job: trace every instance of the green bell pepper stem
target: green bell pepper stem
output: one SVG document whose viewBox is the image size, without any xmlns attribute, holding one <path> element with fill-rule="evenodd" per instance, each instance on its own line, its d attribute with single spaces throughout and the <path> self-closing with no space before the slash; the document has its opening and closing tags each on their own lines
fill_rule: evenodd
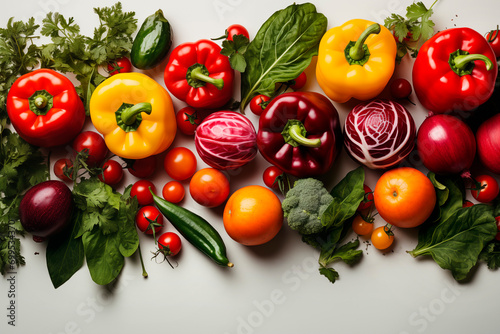
<svg viewBox="0 0 500 334">
<path fill-rule="evenodd" d="M 288 132 L 291 138 L 299 144 L 303 146 L 310 147 L 317 147 L 321 146 L 321 140 L 320 138 L 312 139 L 307 138 L 302 135 L 302 129 L 300 125 L 293 125 L 289 127 Z"/>
<path fill-rule="evenodd" d="M 125 125 L 129 125 L 133 124 L 136 120 L 137 116 L 138 115 L 144 112 L 145 113 L 149 115 L 150 115 L 152 111 L 152 107 L 151 103 L 147 102 L 142 102 L 144 103 L 139 103 L 132 106 L 122 111 L 121 118 L 122 120 Z"/>
<path fill-rule="evenodd" d="M 349 51 L 349 56 L 354 60 L 360 60 L 364 58 L 365 56 L 365 52 L 363 48 L 363 46 L 367 38 L 372 34 L 379 34 L 381 30 L 381 28 L 379 24 L 378 23 L 374 23 L 366 28 L 357 40 L 355 44 Z"/>
<path fill-rule="evenodd" d="M 224 82 L 222 78 L 215 79 L 203 73 L 203 71 L 202 67 L 196 67 L 191 70 L 190 74 L 192 79 L 194 79 L 214 85 L 218 90 L 222 90 L 224 85 Z"/>
<path fill-rule="evenodd" d="M 463 69 L 471 62 L 477 60 L 481 60 L 485 62 L 486 68 L 488 70 L 492 69 L 493 64 L 491 60 L 486 56 L 481 54 L 468 54 L 466 55 L 459 55 L 454 58 L 454 65 L 459 69 Z"/>
<path fill-rule="evenodd" d="M 35 103 L 36 108 L 40 109 L 44 109 L 47 105 L 48 104 L 48 100 L 45 96 L 41 95 L 37 95 L 34 100 L 34 105 Z"/>
</svg>

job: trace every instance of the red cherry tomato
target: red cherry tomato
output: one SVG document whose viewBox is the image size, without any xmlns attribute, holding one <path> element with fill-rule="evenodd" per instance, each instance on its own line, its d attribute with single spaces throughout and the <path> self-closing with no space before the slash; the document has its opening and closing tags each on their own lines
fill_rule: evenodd
<svg viewBox="0 0 500 334">
<path fill-rule="evenodd" d="M 190 193 L 193 199 L 199 204 L 210 208 L 220 206 L 228 198 L 230 190 L 229 182 L 226 176 L 219 170 L 212 168 L 205 168 L 196 172 L 191 179 L 189 187 Z"/>
<path fill-rule="evenodd" d="M 175 233 L 171 232 L 167 232 L 163 234 L 158 238 L 158 245 L 162 253 L 166 256 L 173 256 L 177 255 L 180 251 L 182 247 L 182 243 L 180 237 Z"/>
<path fill-rule="evenodd" d="M 170 181 L 165 184 L 162 190 L 162 194 L 165 200 L 166 200 L 172 203 L 178 203 L 183 200 L 183 199 L 185 195 L 185 191 L 184 187 L 180 182 L 176 181 Z"/>
<path fill-rule="evenodd" d="M 55 176 L 64 181 L 72 181 L 72 179 L 65 174 L 65 171 L 68 171 L 72 166 L 73 168 L 73 163 L 70 159 L 62 158 L 61 158 L 54 163 L 53 169 Z M 69 174 L 72 175 L 72 172 Z"/>
<path fill-rule="evenodd" d="M 152 176 L 156 170 L 157 157 L 154 155 L 149 157 L 141 159 L 133 160 L 128 170 L 132 175 L 138 178 L 147 178 Z"/>
<path fill-rule="evenodd" d="M 246 28 L 243 26 L 239 24 L 232 24 L 226 29 L 227 35 L 227 40 L 228 40 L 232 41 L 234 35 L 242 35 L 249 39 L 249 34 Z"/>
<path fill-rule="evenodd" d="M 497 58 L 500 57 L 500 35 L 499 37 L 500 32 L 497 26 L 497 29 L 491 31 L 487 34 L 486 38 L 488 42 L 492 48 Z"/>
<path fill-rule="evenodd" d="M 271 99 L 267 96 L 262 94 L 260 94 L 251 99 L 251 100 L 249 104 L 250 105 L 250 109 L 255 115 L 260 116 L 265 109 L 267 105 L 267 103 L 265 103 Z"/>
<path fill-rule="evenodd" d="M 177 124 L 178 128 L 183 134 L 188 135 L 194 135 L 195 131 L 197 127 L 201 122 L 201 120 L 198 116 L 197 112 L 194 108 L 190 107 L 185 107 L 178 111 L 176 115 Z"/>
<path fill-rule="evenodd" d="M 478 201 L 484 203 L 488 203 L 494 200 L 498 196 L 500 189 L 498 183 L 496 179 L 489 175 L 481 175 L 475 178 L 477 185 L 473 185 L 471 192 L 472 196 Z"/>
<path fill-rule="evenodd" d="M 197 167 L 197 162 L 196 157 L 192 151 L 187 148 L 183 147 L 175 147 L 168 152 L 165 157 L 164 162 L 164 167 L 168 175 L 175 180 L 182 181 L 180 180 L 185 180 L 192 176 L 195 172 Z"/>
<path fill-rule="evenodd" d="M 409 81 L 403 78 L 399 78 L 394 80 L 393 80 L 390 85 L 390 91 L 392 96 L 397 99 L 405 99 L 409 97 L 411 95 L 412 91 L 412 87 Z"/>
<path fill-rule="evenodd" d="M 294 84 L 293 84 L 289 87 L 292 88 L 294 90 L 298 90 L 304 87 L 307 81 L 307 76 L 305 72 L 303 72 L 295 79 L 294 80 Z"/>
<path fill-rule="evenodd" d="M 164 223 L 163 216 L 157 208 L 153 206 L 144 206 L 139 209 L 137 213 L 135 218 L 136 224 L 139 230 L 145 234 L 152 235 L 154 230 L 155 234 L 160 232 L 163 227 Z"/>
<path fill-rule="evenodd" d="M 373 192 L 370 187 L 365 184 L 363 185 L 365 194 L 363 200 L 358 207 L 358 211 L 366 210 L 367 209 L 371 208 L 374 203 L 374 197 Z"/>
<path fill-rule="evenodd" d="M 91 131 L 83 131 L 74 139 L 73 144 L 73 148 L 75 152 L 80 152 L 84 150 L 88 150 L 88 155 L 87 164 L 92 167 L 99 166 L 105 159 L 108 153 L 108 149 L 103 138 L 99 133 Z"/>
<path fill-rule="evenodd" d="M 272 189 L 279 189 L 279 180 L 276 179 L 280 176 L 283 175 L 283 171 L 277 167 L 275 166 L 269 166 L 264 170 L 263 175 L 263 180 L 266 186 Z"/>
<path fill-rule="evenodd" d="M 130 61 L 127 57 L 122 57 L 112 62 L 108 63 L 107 68 L 110 75 L 114 75 L 120 73 L 127 73 L 131 72 L 132 68 L 132 65 Z"/>
<path fill-rule="evenodd" d="M 103 165 L 103 169 L 102 173 L 98 175 L 99 179 L 103 182 L 109 185 L 114 185 L 120 182 L 123 177 L 123 168 L 120 163 L 114 160 L 107 160 Z"/>
<path fill-rule="evenodd" d="M 156 188 L 152 182 L 147 180 L 139 180 L 132 185 L 130 196 L 133 197 L 137 197 L 138 203 L 143 206 L 148 205 L 153 203 L 153 197 L 149 189 L 150 187 L 154 194 L 156 194 Z"/>
<path fill-rule="evenodd" d="M 474 203 L 470 202 L 472 201 L 467 200 L 466 199 L 463 203 L 462 207 L 465 208 L 465 207 L 469 207 L 474 206 Z"/>
</svg>

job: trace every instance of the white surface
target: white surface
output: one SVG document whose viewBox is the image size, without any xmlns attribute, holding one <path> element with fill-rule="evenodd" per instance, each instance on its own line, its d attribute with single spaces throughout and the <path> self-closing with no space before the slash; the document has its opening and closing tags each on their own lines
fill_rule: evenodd
<svg viewBox="0 0 500 334">
<path fill-rule="evenodd" d="M 340 280 L 333 285 L 317 272 L 318 252 L 301 242 L 299 235 L 285 226 L 276 238 L 268 244 L 257 247 L 243 247 L 230 239 L 223 229 L 221 218 L 222 208 L 209 210 L 198 205 L 188 196 L 182 204 L 208 218 L 220 232 L 226 243 L 229 259 L 236 264 L 231 270 L 219 267 L 186 242 L 174 270 L 166 263 L 159 264 L 149 260 L 149 252 L 154 250 L 153 239 L 141 235 L 141 245 L 149 274 L 149 279 L 142 279 L 138 257 L 127 259 L 123 272 L 113 287 L 102 287 L 93 283 L 85 266 L 57 291 L 52 286 L 46 269 L 44 245 L 35 243 L 28 237 L 21 241 L 27 264 L 17 272 L 16 327 L 7 326 L 8 286 L 5 278 L 0 279 L 0 333 L 136 333 L 143 332 L 180 333 L 356 333 L 498 333 L 497 311 L 500 307 L 498 287 L 498 274 L 481 265 L 470 282 L 460 284 L 430 259 L 414 259 L 405 252 L 416 245 L 416 231 L 396 231 L 397 241 L 392 251 L 384 254 L 363 243 L 364 256 L 361 263 L 351 268 L 343 263 L 333 264 L 340 274 Z M 124 10 L 135 11 L 139 24 L 160 7 L 174 28 L 174 46 L 183 42 L 220 36 L 229 24 L 238 23 L 245 25 L 253 37 L 262 23 L 274 12 L 289 5 L 292 1 L 199 0 L 195 1 L 141 1 L 123 0 Z M 0 26 L 4 27 L 9 17 L 24 19 L 34 15 L 39 23 L 48 11 L 58 11 L 67 16 L 73 16 L 84 32 L 90 35 L 98 21 L 91 8 L 112 5 L 116 1 L 104 0 L 71 1 L 67 0 L 12 1 L 0 13 Z M 497 26 L 500 3 L 494 0 L 468 1 L 438 0 L 433 17 L 437 30 L 458 26 L 468 26 L 483 33 Z M 318 10 L 327 16 L 329 29 L 353 18 L 366 18 L 381 23 L 390 12 L 404 13 L 411 1 L 376 1 L 361 0 L 339 1 L 314 0 Z M 262 184 L 261 172 L 269 164 L 259 157 L 237 175 L 231 175 L 231 192 L 247 184 Z M 332 171 L 325 179 L 330 187 L 356 165 L 343 153 Z M 427 113 L 419 107 L 406 103 L 407 107 L 419 125 Z M 412 61 L 405 59 L 395 74 L 410 79 Z M 173 145 L 194 148 L 192 140 L 179 134 Z M 160 167 L 155 180 L 160 189 L 168 178 Z M 319 90 L 311 66 L 307 89 Z M 337 105 L 342 121 L 353 104 Z M 162 68 L 147 72 L 163 85 Z M 373 187 L 380 173 L 368 172 L 367 183 Z M 257 118 L 248 111 L 249 118 L 256 123 Z M 134 182 L 130 175 L 123 184 Z M 177 109 L 184 105 L 176 100 Z M 428 7 L 434 1 L 426 0 Z M 175 230 L 171 225 L 165 230 Z M 204 166 L 200 159 L 199 168 Z"/>
</svg>

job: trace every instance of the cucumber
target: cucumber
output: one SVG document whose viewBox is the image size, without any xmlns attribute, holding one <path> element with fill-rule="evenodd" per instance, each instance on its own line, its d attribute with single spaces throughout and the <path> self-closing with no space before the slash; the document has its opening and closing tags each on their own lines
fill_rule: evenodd
<svg viewBox="0 0 500 334">
<path fill-rule="evenodd" d="M 153 68 L 160 64 L 161 62 L 166 56 L 172 44 L 172 33 L 171 26 L 167 19 L 165 18 L 161 9 L 146 18 L 139 30 L 133 42 L 132 48 L 130 53 L 131 61 L 134 67 L 145 70 Z"/>
<path fill-rule="evenodd" d="M 226 254 L 226 248 L 220 235 L 205 219 L 194 213 L 186 209 L 165 200 L 157 196 L 150 190 L 153 196 L 154 202 L 160 211 L 181 234 L 187 240 L 193 245 L 218 264 L 227 267 L 233 267 L 233 263 L 228 260 Z"/>
</svg>

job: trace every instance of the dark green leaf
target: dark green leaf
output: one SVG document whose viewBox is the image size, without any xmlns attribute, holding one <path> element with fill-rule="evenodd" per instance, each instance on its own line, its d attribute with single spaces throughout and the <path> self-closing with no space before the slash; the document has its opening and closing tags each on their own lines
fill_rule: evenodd
<svg viewBox="0 0 500 334">
<path fill-rule="evenodd" d="M 326 277 L 331 283 L 335 283 L 339 276 L 338 272 L 332 268 L 320 267 L 319 270 L 320 274 Z"/>
<path fill-rule="evenodd" d="M 137 211 L 138 207 L 137 197 L 131 198 L 129 194 L 127 199 L 127 191 L 122 197 L 123 201 L 121 203 L 118 217 L 120 226 L 119 227 L 119 236 L 120 238 L 119 249 L 122 255 L 126 257 L 129 257 L 135 253 L 139 245 L 139 238 L 136 227 L 135 222 L 135 215 Z"/>
<path fill-rule="evenodd" d="M 320 259 L 320 263 L 324 263 L 326 267 L 326 265 L 332 263 L 337 260 L 341 260 L 350 265 L 355 263 L 361 259 L 362 255 L 362 251 L 357 249 L 359 246 L 359 241 L 360 240 L 356 239 L 345 244 L 337 248 L 328 258 L 324 259 Z"/>
<path fill-rule="evenodd" d="M 84 260 L 84 250 L 83 243 L 81 238 L 77 238 L 77 234 L 80 228 L 82 216 L 82 212 L 79 210 L 73 210 L 75 211 L 72 217 L 73 226 L 68 229 L 61 235 L 56 238 L 51 238 L 49 241 L 46 254 L 47 266 L 52 283 L 55 289 L 63 284 L 68 280 L 82 267 Z"/>
<path fill-rule="evenodd" d="M 461 280 L 466 278 L 470 270 L 476 263 L 480 253 L 483 249 L 485 244 L 494 238 L 497 232 L 496 223 L 491 206 L 481 204 L 465 208 L 461 208 L 453 212 L 448 219 L 442 220 L 437 223 L 424 226 L 419 230 L 418 243 L 415 249 L 408 252 L 413 256 L 430 255 L 442 268 L 450 270 L 456 280 Z"/>
<path fill-rule="evenodd" d="M 101 285 L 105 285 L 111 283 L 116 279 L 124 265 L 124 258 L 119 249 L 119 238 L 117 233 L 110 235 L 105 235 L 99 230 L 92 232 L 86 232 L 82 237 L 87 264 L 89 271 L 94 282 Z"/>
<path fill-rule="evenodd" d="M 492 240 L 492 241 L 488 243 L 480 254 L 479 259 L 482 261 L 486 262 L 489 269 L 495 270 L 500 267 L 500 242 L 496 241 L 497 240 Z"/>
<path fill-rule="evenodd" d="M 276 88 L 276 83 L 287 82 L 296 78 L 305 70 L 310 63 L 313 56 L 317 55 L 319 43 L 327 28 L 327 19 L 323 14 L 317 13 L 315 6 L 309 2 L 304 4 L 293 4 L 282 10 L 275 12 L 261 27 L 255 37 L 250 43 L 245 53 L 245 57 L 247 65 L 245 72 L 241 75 L 241 103 L 240 110 L 244 110 L 245 107 L 254 96 L 261 94 L 272 96 Z"/>
</svg>

